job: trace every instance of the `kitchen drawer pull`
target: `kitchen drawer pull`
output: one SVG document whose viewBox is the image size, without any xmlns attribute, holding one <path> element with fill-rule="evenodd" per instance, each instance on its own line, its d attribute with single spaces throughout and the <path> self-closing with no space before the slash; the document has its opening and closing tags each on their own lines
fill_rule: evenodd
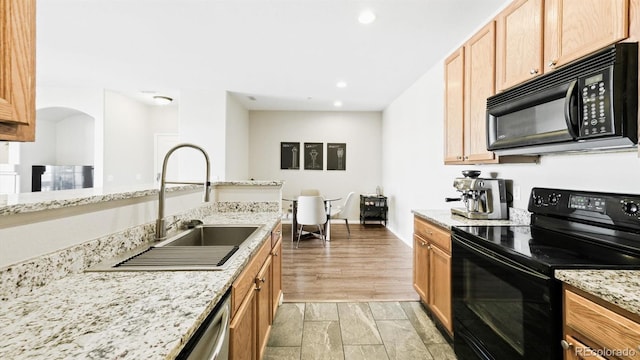
<svg viewBox="0 0 640 360">
<path fill-rule="evenodd" d="M 557 60 L 551 60 L 548 65 L 549 67 L 553 67 L 557 64 Z"/>
<path fill-rule="evenodd" d="M 565 350 L 568 350 L 573 347 L 573 344 L 568 342 L 567 341 L 563 339 L 560 343 L 562 348 Z"/>
<path fill-rule="evenodd" d="M 538 69 L 531 69 L 530 72 L 531 75 L 537 74 L 539 71 Z"/>
</svg>

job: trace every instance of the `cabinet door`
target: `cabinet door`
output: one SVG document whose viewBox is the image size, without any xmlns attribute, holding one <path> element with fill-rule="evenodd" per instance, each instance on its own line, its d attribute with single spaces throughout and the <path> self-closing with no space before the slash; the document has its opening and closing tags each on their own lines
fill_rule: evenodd
<svg viewBox="0 0 640 360">
<path fill-rule="evenodd" d="M 629 21 L 629 0 L 545 0 L 545 43 L 544 47 L 545 57 L 544 66 L 551 69 L 562 65 L 628 37 Z"/>
<path fill-rule="evenodd" d="M 448 331 L 452 334 L 451 274 L 451 256 L 436 246 L 430 246 L 429 257 L 429 306 L 432 311 Z"/>
<path fill-rule="evenodd" d="M 17 141 L 34 141 L 35 137 L 35 13 L 36 0 L 2 0 L 0 4 L 0 23 L 2 27 L 0 34 L 0 42 L 2 46 L 0 50 L 0 140 Z"/>
<path fill-rule="evenodd" d="M 543 0 L 516 0 L 497 16 L 497 22 L 497 85 L 499 91 L 503 90 L 527 80 L 542 73 L 543 47 Z"/>
<path fill-rule="evenodd" d="M 463 135 L 464 131 L 464 48 L 461 48 L 445 60 L 445 106 L 444 163 L 453 163 L 463 161 L 464 149 L 464 139 Z"/>
<path fill-rule="evenodd" d="M 272 323 L 279 305 L 279 301 L 282 293 L 282 238 L 280 235 L 280 238 L 272 250 L 272 271 L 271 294 L 271 302 L 272 310 L 271 323 Z"/>
<path fill-rule="evenodd" d="M 486 99 L 495 94 L 495 22 L 492 21 L 470 39 L 465 47 L 465 97 L 464 144 L 465 152 L 464 159 L 470 161 L 485 161 L 494 159 L 494 153 L 487 150 L 486 129 Z"/>
<path fill-rule="evenodd" d="M 269 256 L 256 277 L 256 332 L 257 342 L 255 343 L 257 347 L 256 352 L 258 359 L 261 359 L 267 343 L 270 326 L 272 318 L 272 312 L 270 291 L 271 283 L 271 273 L 272 257 Z"/>
<path fill-rule="evenodd" d="M 255 298 L 256 300 L 255 291 L 249 291 L 239 306 L 238 310 L 234 316 L 230 324 L 230 347 L 229 351 L 231 360 L 256 360 L 256 348 L 255 344 L 256 338 L 255 307 L 256 305 Z"/>
<path fill-rule="evenodd" d="M 413 284 L 414 288 L 424 303 L 428 303 L 428 299 L 429 263 L 429 250 L 427 241 L 414 234 L 414 246 L 413 250 L 414 254 L 413 265 Z"/>
</svg>

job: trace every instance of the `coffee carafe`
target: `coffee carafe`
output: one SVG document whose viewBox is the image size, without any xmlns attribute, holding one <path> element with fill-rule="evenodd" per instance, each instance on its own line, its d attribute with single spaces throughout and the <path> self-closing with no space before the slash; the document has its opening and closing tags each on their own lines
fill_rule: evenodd
<svg viewBox="0 0 640 360">
<path fill-rule="evenodd" d="M 480 171 L 472 170 L 463 171 L 464 177 L 455 178 L 453 184 L 454 188 L 462 195 L 458 198 L 446 198 L 445 201 L 463 201 L 465 208 L 451 208 L 452 214 L 460 215 L 467 218 L 472 219 L 494 220 L 501 219 L 508 219 L 506 184 L 504 179 L 486 178 L 479 178 Z"/>
</svg>

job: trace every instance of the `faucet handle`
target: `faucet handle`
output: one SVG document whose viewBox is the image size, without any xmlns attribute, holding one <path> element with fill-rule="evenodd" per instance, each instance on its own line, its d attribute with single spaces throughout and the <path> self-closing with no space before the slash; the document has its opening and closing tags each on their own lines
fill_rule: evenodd
<svg viewBox="0 0 640 360">
<path fill-rule="evenodd" d="M 192 229 L 198 226 L 203 224 L 203 222 L 201 220 L 197 219 L 191 219 L 193 220 L 188 220 L 183 222 L 182 224 L 182 228 L 185 229 Z"/>
</svg>

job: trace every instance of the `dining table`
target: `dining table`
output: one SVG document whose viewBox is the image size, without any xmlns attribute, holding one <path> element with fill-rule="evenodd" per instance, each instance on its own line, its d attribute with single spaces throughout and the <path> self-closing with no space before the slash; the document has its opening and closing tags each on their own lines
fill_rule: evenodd
<svg viewBox="0 0 640 360">
<path fill-rule="evenodd" d="M 297 208 L 298 196 L 286 196 L 281 199 L 283 200 L 292 202 L 292 225 L 291 240 L 294 241 L 297 239 L 298 233 L 297 212 Z M 327 197 L 321 196 L 323 198 L 327 215 L 327 221 L 324 226 L 324 232 L 326 241 L 330 241 L 330 221 L 332 202 L 337 201 L 343 199 L 340 197 Z M 312 231 L 305 234 L 316 235 Z M 302 235 L 305 235 L 304 231 Z"/>
</svg>

